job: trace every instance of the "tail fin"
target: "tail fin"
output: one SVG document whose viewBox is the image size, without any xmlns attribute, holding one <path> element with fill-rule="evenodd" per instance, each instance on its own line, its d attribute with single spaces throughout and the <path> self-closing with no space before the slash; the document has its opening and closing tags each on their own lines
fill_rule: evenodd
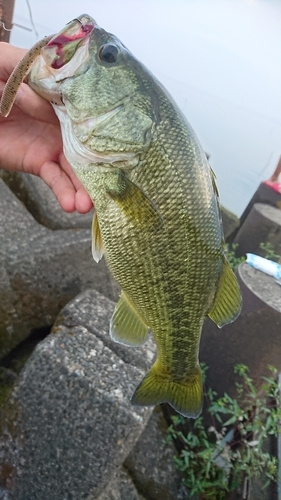
<svg viewBox="0 0 281 500">
<path fill-rule="evenodd" d="M 163 375 L 159 369 L 156 362 L 151 369 L 143 379 L 135 391 L 132 397 L 132 405 L 149 406 L 159 404 L 165 402 L 169 403 L 174 409 L 185 417 L 196 418 L 200 415 L 202 408 L 203 395 L 202 386 L 202 375 L 199 366 L 184 380 L 180 380 L 176 381 L 171 379 L 168 375 Z"/>
</svg>

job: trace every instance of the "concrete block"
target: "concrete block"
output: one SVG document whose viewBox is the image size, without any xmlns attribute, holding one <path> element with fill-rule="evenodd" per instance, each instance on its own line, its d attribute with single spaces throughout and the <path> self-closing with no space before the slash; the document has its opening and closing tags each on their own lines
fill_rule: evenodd
<svg viewBox="0 0 281 500">
<path fill-rule="evenodd" d="M 184 500 L 188 499 L 188 493 L 183 484 L 183 476 L 176 470 L 173 458 L 176 453 L 176 451 L 172 442 L 167 443 L 165 442 L 168 435 L 167 428 L 167 424 L 164 418 L 160 407 L 158 406 L 154 411 L 152 416 L 138 441 L 125 461 L 124 464 L 137 487 L 138 491 L 142 493 L 144 497 L 150 500 Z"/>
<path fill-rule="evenodd" d="M 144 345 L 137 347 L 129 347 L 112 341 L 109 335 L 109 323 L 114 310 L 115 304 L 106 297 L 101 295 L 96 290 L 88 290 L 80 294 L 72 301 L 65 306 L 60 313 L 51 331 L 56 332 L 57 327 L 64 326 L 70 330 L 78 324 L 83 325 L 90 332 L 96 336 L 111 350 L 126 363 L 130 363 L 146 371 L 152 366 L 155 357 L 156 349 L 156 345 L 151 335 Z"/>
<path fill-rule="evenodd" d="M 275 366 L 280 373 L 281 369 L 281 290 L 279 285 L 275 283 L 273 278 L 243 263 L 239 266 L 237 274 L 243 297 L 243 308 L 241 313 L 234 323 L 224 326 L 221 331 L 211 320 L 207 319 L 204 324 L 200 350 L 200 360 L 206 363 L 209 367 L 207 374 L 207 385 L 215 389 L 220 397 L 226 392 L 233 397 L 236 393 L 235 386 L 235 377 L 233 371 L 234 366 L 239 363 L 243 363 L 249 367 L 251 377 L 259 387 L 262 383 L 261 377 L 268 374 L 268 364 Z"/>
<path fill-rule="evenodd" d="M 80 214 L 76 212 L 69 214 L 63 211 L 60 206 L 52 191 L 41 178 L 30 174 L 0 170 L 0 176 L 15 195 L 25 206 L 37 222 L 50 229 L 86 228 L 90 229 L 93 216 L 93 210 L 87 214 Z"/>
<path fill-rule="evenodd" d="M 262 203 L 277 208 L 281 208 L 281 194 L 275 191 L 265 184 L 261 183 L 251 199 L 245 209 L 240 218 L 240 224 L 237 229 L 230 236 L 227 240 L 230 244 L 232 242 L 238 231 L 243 224 L 251 210 L 254 204 L 258 203 Z"/>
<path fill-rule="evenodd" d="M 234 243 L 238 244 L 236 251 L 237 256 L 245 255 L 247 252 L 262 255 L 264 255 L 260 247 L 260 243 L 270 243 L 276 254 L 281 255 L 281 210 L 265 204 L 257 203 L 252 206 L 252 207 L 248 215 L 243 224 L 240 228 L 234 239 Z"/>
<path fill-rule="evenodd" d="M 37 223 L 32 216 L 22 204 L 13 194 L 0 178 L 0 236 L 1 240 L 0 253 L 0 359 L 6 355 L 11 349 L 28 336 L 33 329 L 52 325 L 61 308 L 81 291 L 91 287 L 113 299 L 117 298 L 119 288 L 110 276 L 104 260 L 97 264 L 93 261 L 91 254 L 91 238 L 90 231 L 85 229 L 52 231 Z"/>
<path fill-rule="evenodd" d="M 25 500 L 29 499 L 44 500 L 51 498 L 55 500 L 97 499 L 104 491 L 129 453 L 142 432 L 153 410 L 149 408 L 131 406 L 130 398 L 135 387 L 145 372 L 131 363 L 126 363 L 106 346 L 100 339 L 82 325 L 77 324 L 72 329 L 61 325 L 56 327 L 56 333 L 50 335 L 38 345 L 22 371 L 19 381 L 1 417 L 0 450 L 0 486 L 8 499 Z M 104 315 L 108 320 L 108 311 L 104 310 Z M 91 314 L 95 315 L 94 303 Z"/>
<path fill-rule="evenodd" d="M 120 469 L 117 474 L 115 478 L 110 482 L 103 492 L 98 498 L 91 496 L 86 499 L 88 500 L 147 500 L 139 494 L 132 481 L 129 476 L 124 469 Z"/>
</svg>

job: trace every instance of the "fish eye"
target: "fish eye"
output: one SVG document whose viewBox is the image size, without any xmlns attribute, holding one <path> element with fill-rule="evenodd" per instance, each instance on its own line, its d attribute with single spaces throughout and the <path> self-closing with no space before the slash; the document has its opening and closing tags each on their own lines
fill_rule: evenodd
<svg viewBox="0 0 281 500">
<path fill-rule="evenodd" d="M 101 61 L 109 63 L 114 63 L 118 60 L 117 59 L 119 53 L 119 50 L 117 46 L 113 44 L 109 43 L 107 43 L 100 48 L 99 53 L 99 57 Z"/>
</svg>

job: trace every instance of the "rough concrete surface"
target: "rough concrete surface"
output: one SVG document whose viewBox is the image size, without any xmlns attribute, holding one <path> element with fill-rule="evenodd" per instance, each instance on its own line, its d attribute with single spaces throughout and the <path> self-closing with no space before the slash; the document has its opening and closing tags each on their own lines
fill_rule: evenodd
<svg viewBox="0 0 281 500">
<path fill-rule="evenodd" d="M 183 484 L 181 474 L 176 470 L 173 458 L 176 453 L 174 446 L 172 442 L 166 443 L 166 439 L 168 435 L 167 428 L 167 424 L 164 418 L 160 407 L 156 407 L 151 418 L 138 441 L 125 461 L 124 465 L 133 479 L 139 490 L 144 496 L 150 500 L 188 500 L 188 493 Z"/>
<path fill-rule="evenodd" d="M 247 306 L 247 312 L 253 312 L 258 308 L 264 308 L 268 307 L 279 312 L 281 321 L 281 288 L 274 278 L 252 267 L 248 263 L 244 263 L 239 266 L 239 270 L 238 274 L 241 281 L 242 279 L 242 286 L 246 286 L 252 296 L 252 299 L 249 305 L 245 301 L 244 312 Z M 259 299 L 261 301 L 256 303 L 255 298 Z"/>
<path fill-rule="evenodd" d="M 82 290 L 92 287 L 110 298 L 116 298 L 118 294 L 118 287 L 109 274 L 104 259 L 97 265 L 93 260 L 91 253 L 91 240 L 90 231 L 85 229 L 51 231 L 36 222 L 36 221 L 0 178 L 0 236 L 1 240 L 0 253 L 0 359 L 21 341 L 28 336 L 33 329 L 51 325 L 62 307 Z"/>
<path fill-rule="evenodd" d="M 58 325 L 62 325 L 70 329 L 77 325 L 82 325 L 95 335 L 102 340 L 104 344 L 116 354 L 126 363 L 130 363 L 144 370 L 148 370 L 152 365 L 155 356 L 156 348 L 154 340 L 151 335 L 143 346 L 135 347 L 129 347 L 112 341 L 109 334 L 109 324 L 115 305 L 112 301 L 93 290 L 88 290 L 80 294 L 63 308 L 58 317 L 53 327 L 54 333 Z"/>
<path fill-rule="evenodd" d="M 259 186 L 251 199 L 248 204 L 240 218 L 240 227 L 243 225 L 254 204 L 259 203 L 269 205 L 273 207 L 280 208 L 281 206 L 281 194 L 277 192 L 262 182 Z"/>
<path fill-rule="evenodd" d="M 10 472 L 5 484 L 8 499 L 25 500 L 29 499 L 44 500 L 51 498 L 54 500 L 98 498 L 128 454 L 144 428 L 153 409 L 131 406 L 130 397 L 143 373 L 140 369 L 124 361 L 106 347 L 102 341 L 82 326 L 77 326 L 70 330 L 62 326 L 37 346 L 22 372 L 18 383 L 2 417 L 1 458 L 2 470 L 0 474 L 3 483 L 3 467 Z"/>
<path fill-rule="evenodd" d="M 37 222 L 50 229 L 56 230 L 57 229 L 84 228 L 90 229 L 93 215 L 93 210 L 87 214 L 80 214 L 77 212 L 71 213 L 67 213 L 62 210 L 52 191 L 41 178 L 30 174 L 0 170 L 0 175 L 6 184 L 16 196 L 25 206 Z"/>
<path fill-rule="evenodd" d="M 236 250 L 237 256 L 245 255 L 247 253 L 254 253 L 263 256 L 264 254 L 260 247 L 261 243 L 269 243 L 276 254 L 281 255 L 281 210 L 272 206 L 260 203 L 256 203 L 252 207 L 247 217 L 235 237 L 233 242 L 239 245 Z"/>
<path fill-rule="evenodd" d="M 98 498 L 91 496 L 88 497 L 87 500 L 147 500 L 140 495 L 126 471 L 122 468 L 116 475 L 112 481 L 108 485 Z"/>
</svg>

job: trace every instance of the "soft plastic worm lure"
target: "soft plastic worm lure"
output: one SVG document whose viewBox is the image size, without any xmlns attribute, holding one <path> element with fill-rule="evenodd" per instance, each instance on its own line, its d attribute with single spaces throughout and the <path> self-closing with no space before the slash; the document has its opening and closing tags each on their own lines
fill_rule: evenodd
<svg viewBox="0 0 281 500">
<path fill-rule="evenodd" d="M 50 40 L 54 37 L 54 35 L 50 35 L 37 42 L 24 56 L 19 62 L 11 74 L 4 88 L 0 103 L 0 114 L 4 117 L 8 116 L 13 106 L 17 92 L 21 84 L 24 80 L 30 69 L 33 63 L 40 54 L 42 48 L 47 45 Z"/>
</svg>

